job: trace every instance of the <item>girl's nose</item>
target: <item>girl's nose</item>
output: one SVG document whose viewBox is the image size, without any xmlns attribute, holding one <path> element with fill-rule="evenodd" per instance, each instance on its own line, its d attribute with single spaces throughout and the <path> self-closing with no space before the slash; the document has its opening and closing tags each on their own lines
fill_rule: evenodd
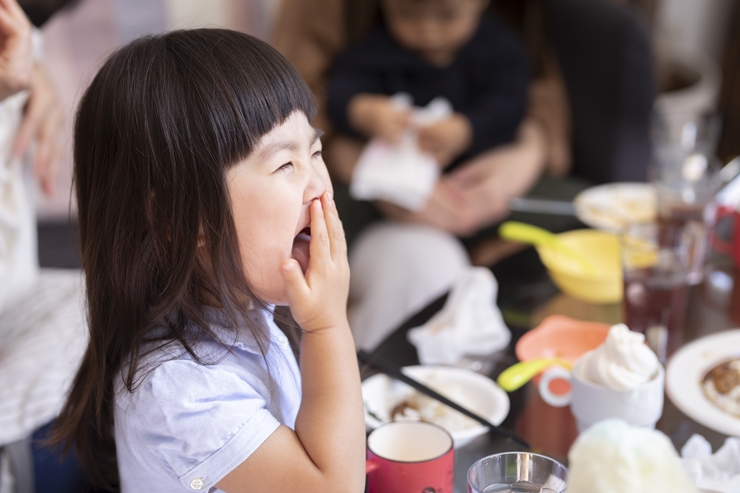
<svg viewBox="0 0 740 493">
<path fill-rule="evenodd" d="M 308 183 L 304 192 L 304 203 L 307 203 L 319 197 L 327 190 L 328 186 L 327 179 L 328 181 L 328 173 L 323 173 L 313 165 L 309 169 L 309 176 Z"/>
</svg>

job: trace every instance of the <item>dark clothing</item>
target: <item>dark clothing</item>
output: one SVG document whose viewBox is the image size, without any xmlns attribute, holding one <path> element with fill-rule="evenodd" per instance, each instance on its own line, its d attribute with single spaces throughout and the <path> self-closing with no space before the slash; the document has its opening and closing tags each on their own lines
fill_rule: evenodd
<svg viewBox="0 0 740 493">
<path fill-rule="evenodd" d="M 402 91 L 411 95 L 415 106 L 425 106 L 438 95 L 449 100 L 455 111 L 466 116 L 474 129 L 471 147 L 457 161 L 463 161 L 483 151 L 512 140 L 525 113 L 529 73 L 526 55 L 516 35 L 496 19 L 485 17 L 481 21 L 476 33 L 467 44 L 459 50 L 452 64 L 442 68 L 431 65 L 419 55 L 402 47 L 392 38 L 384 27 L 379 27 L 364 39 L 352 46 L 337 58 L 333 67 L 327 93 L 327 108 L 329 117 L 338 132 L 350 135 L 358 135 L 348 122 L 347 110 L 350 99 L 361 93 L 393 95 Z"/>
</svg>

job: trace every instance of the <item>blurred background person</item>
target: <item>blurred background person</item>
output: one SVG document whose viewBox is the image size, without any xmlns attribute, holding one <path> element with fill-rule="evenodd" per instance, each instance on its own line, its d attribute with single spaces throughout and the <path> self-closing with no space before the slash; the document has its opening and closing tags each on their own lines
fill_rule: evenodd
<svg viewBox="0 0 740 493">
<path fill-rule="evenodd" d="M 608 1 L 565 0 L 548 2 L 532 0 L 513 10 L 511 2 L 491 2 L 489 9 L 507 18 L 518 31 L 533 67 L 534 79 L 526 88 L 524 78 L 518 83 L 530 93 L 527 112 L 514 135 L 514 140 L 482 153 L 440 178 L 425 209 L 415 213 L 391 204 L 358 202 L 345 197 L 343 213 L 351 243 L 352 286 L 350 319 L 358 347 L 373 348 L 394 326 L 448 290 L 458 276 L 471 265 L 492 265 L 520 247 L 496 238 L 496 225 L 508 217 L 559 231 L 579 226 L 573 218 L 528 214 L 510 215 L 509 200 L 529 194 L 536 197 L 569 200 L 588 185 L 610 181 L 645 180 L 649 156 L 648 127 L 655 89 L 652 54 L 647 30 L 632 11 Z M 334 59 L 348 43 L 356 53 L 364 44 L 353 44 L 380 23 L 392 26 L 395 12 L 382 9 L 377 1 L 313 0 L 309 2 L 285 0 L 275 31 L 275 43 L 303 73 L 321 101 L 326 101 L 335 126 L 327 128 L 346 132 L 346 125 L 332 108 L 332 70 L 341 78 L 349 56 Z M 326 161 L 340 185 L 349 183 L 357 155 L 356 144 L 331 133 L 326 143 Z M 345 28 L 334 32 L 325 29 L 329 17 Z M 392 220 L 365 228 L 382 217 Z"/>
<path fill-rule="evenodd" d="M 35 491 L 64 492 L 83 491 L 87 483 L 72 455 L 60 461 L 59 451 L 42 444 L 66 395 L 67 386 L 78 365 L 86 344 L 85 324 L 78 297 L 80 281 L 75 271 L 39 270 L 36 239 L 35 181 L 47 197 L 56 194 L 57 167 L 62 149 L 62 111 L 53 84 L 40 60 L 42 40 L 19 4 L 14 0 L 3 0 L 0 4 L 0 382 L 0 492 L 30 492 Z M 38 5 L 36 21 L 42 22 L 65 2 L 49 3 L 44 15 Z"/>
</svg>

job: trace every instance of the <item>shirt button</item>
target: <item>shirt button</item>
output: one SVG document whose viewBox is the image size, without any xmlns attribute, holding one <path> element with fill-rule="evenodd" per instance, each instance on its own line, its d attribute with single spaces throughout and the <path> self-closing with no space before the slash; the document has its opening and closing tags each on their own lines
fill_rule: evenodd
<svg viewBox="0 0 740 493">
<path fill-rule="evenodd" d="M 199 490 L 203 488 L 204 486 L 204 482 L 202 478 L 196 478 L 190 481 L 190 487 L 195 490 Z"/>
<path fill-rule="evenodd" d="M 287 347 L 289 344 L 288 339 L 284 336 L 278 336 L 277 338 L 277 342 L 279 346 L 283 347 Z"/>
</svg>

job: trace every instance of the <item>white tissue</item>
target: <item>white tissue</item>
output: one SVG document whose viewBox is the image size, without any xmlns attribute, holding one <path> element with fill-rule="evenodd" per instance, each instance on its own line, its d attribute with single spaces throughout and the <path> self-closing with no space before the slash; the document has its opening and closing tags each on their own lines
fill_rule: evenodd
<svg viewBox="0 0 740 493">
<path fill-rule="evenodd" d="M 409 341 L 416 346 L 420 362 L 425 365 L 443 364 L 454 365 L 466 354 L 485 355 L 503 349 L 508 345 L 511 334 L 505 324 L 498 308 L 495 304 L 498 287 L 496 280 L 488 268 L 472 267 L 463 274 L 454 285 L 444 307 L 424 325 L 410 330 L 407 335 Z"/>
<path fill-rule="evenodd" d="M 418 211 L 425 206 L 440 174 L 439 166 L 431 154 L 423 152 L 418 147 L 417 132 L 413 125 L 404 132 L 398 144 L 394 145 L 381 139 L 372 139 L 366 146 L 357 163 L 350 186 L 350 193 L 353 198 L 360 200 L 383 200 L 391 202 L 412 211 Z M 413 107 L 411 119 L 415 126 L 426 126 L 452 115 L 452 107 L 445 98 L 435 98 L 425 108 Z M 394 103 L 403 108 L 412 108 L 412 103 L 410 95 L 401 93 L 393 97 Z"/>
<path fill-rule="evenodd" d="M 689 476 L 702 491 L 710 491 L 720 493 L 740 493 L 740 438 L 734 437 L 727 438 L 722 446 L 716 453 L 712 454 L 711 444 L 702 436 L 694 433 L 680 451 L 684 468 Z"/>
</svg>

